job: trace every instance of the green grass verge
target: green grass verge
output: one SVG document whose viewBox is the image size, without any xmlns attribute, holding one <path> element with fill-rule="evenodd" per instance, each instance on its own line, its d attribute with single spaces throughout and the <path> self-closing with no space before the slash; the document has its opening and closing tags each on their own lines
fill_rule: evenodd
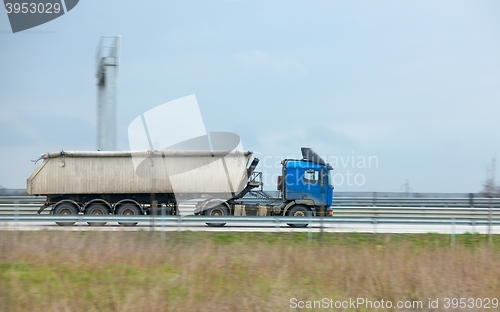
<svg viewBox="0 0 500 312">
<path fill-rule="evenodd" d="M 341 301 L 356 298 L 391 301 L 419 301 L 427 303 L 429 298 L 459 297 L 470 298 L 498 298 L 500 293 L 500 237 L 494 236 L 490 245 L 487 236 L 475 234 L 456 235 L 453 247 L 450 235 L 432 234 L 385 234 L 333 233 L 313 234 L 311 242 L 307 233 L 167 232 L 163 241 L 159 232 L 76 232 L 43 231 L 39 232 L 0 232 L 0 311 L 135 311 L 139 310 L 164 311 L 290 311 L 290 299 L 318 301 L 324 298 Z M 342 309 L 346 311 L 372 311 L 365 307 Z M 399 311 L 429 311 L 425 309 L 402 309 Z M 398 311 L 398 309 L 379 309 L 379 311 Z"/>
</svg>

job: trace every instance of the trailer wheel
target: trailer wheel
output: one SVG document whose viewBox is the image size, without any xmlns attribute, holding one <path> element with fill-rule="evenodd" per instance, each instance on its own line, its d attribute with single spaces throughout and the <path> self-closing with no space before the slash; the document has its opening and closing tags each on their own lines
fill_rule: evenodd
<svg viewBox="0 0 500 312">
<path fill-rule="evenodd" d="M 85 209 L 84 214 L 91 215 L 96 215 L 100 216 L 109 215 L 110 212 L 108 208 L 103 204 L 92 204 L 87 208 Z M 91 226 L 103 226 L 108 222 L 86 222 Z"/>
<path fill-rule="evenodd" d="M 55 215 L 77 215 L 78 213 L 78 208 L 73 205 L 74 204 L 68 203 L 62 203 L 57 205 L 56 206 L 53 211 L 54 216 Z M 62 226 L 71 226 L 75 224 L 75 222 L 56 222 L 57 225 Z"/>
<path fill-rule="evenodd" d="M 296 217 L 307 217 L 310 211 L 306 206 L 302 205 L 293 205 L 287 212 L 287 216 Z M 308 226 L 308 223 L 304 224 L 288 223 L 287 225 L 293 228 L 303 228 Z"/>
<path fill-rule="evenodd" d="M 208 216 L 225 216 L 229 215 L 228 209 L 225 206 L 219 205 L 206 210 L 205 211 L 205 215 Z M 221 227 L 226 225 L 226 223 L 205 223 L 209 226 L 214 227 Z"/>
<path fill-rule="evenodd" d="M 118 209 L 116 211 L 116 215 L 131 216 L 133 216 L 140 215 L 140 211 L 138 207 L 133 204 L 129 203 L 125 203 L 121 205 L 120 205 Z M 138 224 L 138 222 L 119 222 L 118 221 L 119 225 L 126 226 L 134 226 Z"/>
</svg>

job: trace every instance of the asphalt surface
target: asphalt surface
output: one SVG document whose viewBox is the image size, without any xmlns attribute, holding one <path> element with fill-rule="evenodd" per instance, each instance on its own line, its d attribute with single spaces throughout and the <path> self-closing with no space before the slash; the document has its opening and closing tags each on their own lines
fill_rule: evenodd
<svg viewBox="0 0 500 312">
<path fill-rule="evenodd" d="M 171 222 L 167 224 L 157 224 L 154 226 L 148 222 L 141 222 L 135 226 L 120 226 L 115 222 L 111 222 L 103 226 L 90 226 L 86 223 L 77 223 L 73 226 L 59 226 L 51 222 L 2 222 L 0 225 L 0 230 L 36 231 L 43 230 L 70 231 L 201 231 L 226 232 L 321 232 L 321 227 L 316 225 L 305 228 L 292 228 L 285 224 L 275 225 L 267 223 L 240 223 L 232 225 L 228 224 L 223 227 L 211 227 L 197 222 L 177 224 Z M 353 223 L 326 224 L 322 231 L 329 232 L 389 233 L 424 233 L 459 234 L 468 232 L 470 233 L 474 232 L 482 234 L 488 234 L 488 226 L 477 226 L 427 225 L 385 224 L 353 224 Z M 492 227 L 493 234 L 500 234 L 500 227 Z"/>
<path fill-rule="evenodd" d="M 70 231 L 201 231 L 226 232 L 320 232 L 321 228 L 318 224 L 311 225 L 306 228 L 292 228 L 284 223 L 278 225 L 267 222 L 257 223 L 253 222 L 228 224 L 223 227 L 209 227 L 205 223 L 195 222 L 188 222 L 178 223 L 176 222 L 158 223 L 154 226 L 149 222 L 140 222 L 137 226 L 129 227 L 120 226 L 117 222 L 109 222 L 104 226 L 90 226 L 86 223 L 77 223 L 73 226 L 59 226 L 52 222 L 42 220 L 39 222 L 0 222 L 0 230 L 38 231 L 43 230 Z M 323 225 L 323 231 L 328 232 L 390 233 L 424 233 L 459 234 L 468 232 L 473 233 L 488 234 L 488 226 L 468 225 L 434 224 L 390 224 L 348 223 L 338 222 Z M 194 206 L 190 205 L 188 206 L 180 206 L 180 212 L 181 216 L 191 216 L 194 210 Z M 496 234 L 500 234 L 500 226 L 492 226 L 492 233 Z M 34 212 L 28 212 L 30 215 Z"/>
</svg>

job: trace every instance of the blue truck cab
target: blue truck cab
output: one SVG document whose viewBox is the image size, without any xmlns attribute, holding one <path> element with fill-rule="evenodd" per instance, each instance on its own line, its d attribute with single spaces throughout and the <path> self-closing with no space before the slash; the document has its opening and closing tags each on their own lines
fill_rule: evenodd
<svg viewBox="0 0 500 312">
<path fill-rule="evenodd" d="M 283 204 L 283 210 L 281 214 L 291 216 L 307 216 L 310 210 L 313 215 L 325 215 L 332 203 L 333 197 L 333 189 L 331 171 L 334 169 L 328 164 L 312 150 L 308 148 L 302 148 L 303 159 L 299 160 L 289 159 L 282 160 L 282 175 L 278 180 L 278 188 L 281 192 L 281 196 Z"/>
</svg>

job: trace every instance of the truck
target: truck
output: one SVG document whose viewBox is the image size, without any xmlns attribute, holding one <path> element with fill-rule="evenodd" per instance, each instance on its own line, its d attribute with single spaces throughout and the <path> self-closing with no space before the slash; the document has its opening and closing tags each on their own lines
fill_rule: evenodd
<svg viewBox="0 0 500 312">
<path fill-rule="evenodd" d="M 72 215 L 81 214 L 106 216 L 111 215 L 179 215 L 179 203 L 188 200 L 196 202 L 194 215 L 217 216 L 292 216 L 300 217 L 325 215 L 332 203 L 333 191 L 331 172 L 333 168 L 311 149 L 303 147 L 302 152 L 303 159 L 286 159 L 281 162 L 281 173 L 277 178 L 277 188 L 280 192 L 279 198 L 271 198 L 262 189 L 262 172 L 255 171 L 260 160 L 251 152 L 238 150 L 163 150 L 129 151 L 65 151 L 43 154 L 39 163 L 27 180 L 27 193 L 38 196 L 46 196 L 46 202 L 38 209 L 38 214 L 49 207 L 51 215 Z M 247 200 L 249 194 L 261 198 L 259 203 Z M 75 222 L 56 222 L 60 225 L 73 225 Z M 206 223 L 210 226 L 223 226 L 225 223 Z M 89 222 L 90 225 L 103 225 L 107 222 Z M 307 226 L 307 224 L 288 224 L 293 227 Z M 137 225 L 133 222 L 125 222 L 120 225 Z"/>
</svg>

